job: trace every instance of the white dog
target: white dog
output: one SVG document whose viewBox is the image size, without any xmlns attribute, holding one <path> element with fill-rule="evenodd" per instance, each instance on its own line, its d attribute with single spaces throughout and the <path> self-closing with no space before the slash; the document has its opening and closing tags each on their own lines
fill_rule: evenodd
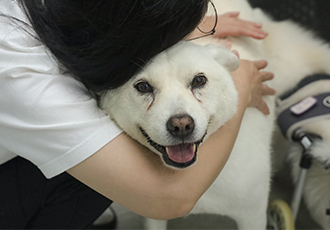
<svg viewBox="0 0 330 230">
<path fill-rule="evenodd" d="M 234 54 L 223 48 L 213 45 L 204 46 L 183 42 L 158 55 L 138 74 L 123 86 L 115 90 L 110 91 L 102 98 L 102 106 L 109 114 L 128 134 L 160 156 L 166 166 L 183 169 L 192 165 L 198 160 L 198 145 L 206 138 L 227 121 L 235 112 L 237 100 L 237 94 L 229 72 L 236 69 L 238 62 Z M 248 108 L 244 117 L 239 135 L 228 162 L 220 175 L 213 184 L 197 203 L 192 213 L 208 213 L 226 215 L 236 220 L 239 229 L 266 229 L 266 213 L 270 183 L 270 149 L 275 116 L 275 100 L 273 96 L 265 98 L 271 111 L 270 116 L 265 116 L 254 108 Z M 312 35 L 291 22 L 274 22 L 259 10 L 253 10 L 245 0 L 213 0 L 219 13 L 224 13 L 228 11 L 239 11 L 242 18 L 263 23 L 263 29 L 270 34 L 265 40 L 259 41 L 246 37 L 230 38 L 234 49 L 238 50 L 242 58 L 252 60 L 266 59 L 269 63 L 268 70 L 274 72 L 276 77 L 271 83 L 271 87 L 275 88 L 280 95 L 291 88 L 305 76 L 317 72 L 330 72 L 330 53 L 328 47 L 312 37 Z M 165 228 L 164 222 L 150 221 L 148 227 L 152 229 Z M 200 43 L 214 43 L 213 39 L 201 39 Z M 177 154 L 179 148 L 184 154 Z"/>
<path fill-rule="evenodd" d="M 108 92 L 103 102 L 103 107 L 110 115 L 127 133 L 159 155 L 167 166 L 174 168 L 184 168 L 193 164 L 198 158 L 198 146 L 203 138 L 207 137 L 234 115 L 237 102 L 237 94 L 229 71 L 236 69 L 238 65 L 238 59 L 233 53 L 226 49 L 218 46 L 210 45 L 204 47 L 187 42 L 183 42 L 157 56 L 148 64 L 144 70 L 119 89 Z M 271 116 L 265 116 L 260 112 L 252 108 L 247 111 L 236 145 L 226 166 L 216 181 L 200 200 L 192 213 L 215 213 L 228 215 L 235 219 L 241 228 L 265 228 L 270 176 L 270 145 L 273 120 Z M 149 226 L 151 230 L 160 227 L 156 226 Z M 185 128 L 181 130 L 180 123 L 183 123 Z"/>
</svg>

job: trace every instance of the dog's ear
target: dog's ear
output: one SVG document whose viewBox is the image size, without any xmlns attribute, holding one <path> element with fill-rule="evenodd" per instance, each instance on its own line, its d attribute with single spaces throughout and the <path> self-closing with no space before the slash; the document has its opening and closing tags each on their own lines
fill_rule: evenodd
<svg viewBox="0 0 330 230">
<path fill-rule="evenodd" d="M 209 44 L 204 46 L 209 50 L 209 51 L 217 62 L 225 67 L 227 70 L 232 71 L 236 70 L 239 66 L 239 58 L 232 52 L 226 48 L 217 45 Z"/>
</svg>

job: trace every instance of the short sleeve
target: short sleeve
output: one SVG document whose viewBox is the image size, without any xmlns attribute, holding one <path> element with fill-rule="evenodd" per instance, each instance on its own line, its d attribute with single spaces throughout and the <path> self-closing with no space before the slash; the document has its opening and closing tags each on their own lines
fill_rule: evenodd
<svg viewBox="0 0 330 230">
<path fill-rule="evenodd" d="M 98 108 L 95 99 L 90 97 L 83 85 L 71 77 L 60 73 L 56 64 L 43 46 L 34 42 L 30 35 L 9 23 L 0 22 L 0 160 L 7 160 L 18 155 L 29 160 L 39 167 L 46 177 L 50 178 L 63 172 L 84 160 L 100 149 L 123 131 Z"/>
</svg>

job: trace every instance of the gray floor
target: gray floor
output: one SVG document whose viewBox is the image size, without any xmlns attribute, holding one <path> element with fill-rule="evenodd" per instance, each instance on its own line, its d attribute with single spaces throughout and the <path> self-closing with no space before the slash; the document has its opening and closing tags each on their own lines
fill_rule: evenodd
<svg viewBox="0 0 330 230">
<path fill-rule="evenodd" d="M 228 218 L 214 215 L 192 215 L 190 216 L 169 221 L 168 225 L 168 229 L 237 229 L 234 221 Z M 278 198 L 282 199 L 290 203 L 293 188 L 290 175 L 287 170 L 281 170 L 281 173 L 273 179 L 273 184 L 270 199 L 271 200 Z M 117 204 L 112 205 L 116 211 L 118 219 L 118 224 L 117 229 L 143 229 L 143 218 L 140 216 L 131 212 Z M 321 229 L 311 218 L 308 212 L 304 206 L 304 203 L 300 209 L 296 223 L 296 229 Z"/>
</svg>

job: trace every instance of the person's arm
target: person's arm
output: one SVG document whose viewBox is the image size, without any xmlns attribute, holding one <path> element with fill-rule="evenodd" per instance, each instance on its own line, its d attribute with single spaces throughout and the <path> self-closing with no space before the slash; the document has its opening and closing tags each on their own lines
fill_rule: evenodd
<svg viewBox="0 0 330 230">
<path fill-rule="evenodd" d="M 179 217 L 185 215 L 190 212 L 198 200 L 214 181 L 223 168 L 231 152 L 240 128 L 241 121 L 247 106 L 259 104 L 264 101 L 258 97 L 263 94 L 269 94 L 268 90 L 264 91 L 262 87 L 258 87 L 267 79 L 271 79 L 273 74 L 259 71 L 267 65 L 265 61 L 254 62 L 242 61 L 241 66 L 233 75 L 236 84 L 240 90 L 240 85 L 245 85 L 240 94 L 237 112 L 233 118 L 215 132 L 200 146 L 197 163 L 191 167 L 184 170 L 175 170 L 165 167 L 158 156 L 123 133 L 117 137 L 92 156 L 74 167 L 68 170 L 70 174 L 110 199 L 139 214 L 148 217 L 158 219 L 169 219 Z M 239 78 L 234 76 L 239 74 Z"/>
<path fill-rule="evenodd" d="M 224 38 L 227 36 L 248 36 L 257 39 L 263 39 L 269 34 L 261 29 L 262 25 L 261 24 L 245 20 L 239 18 L 239 12 L 229 12 L 218 16 L 218 21 L 217 25 L 215 29 L 215 34 L 212 36 L 219 38 Z M 204 31 L 207 31 L 212 29 L 215 23 L 215 16 L 206 16 L 199 25 L 199 28 Z M 198 29 L 197 29 L 191 33 L 186 39 L 197 37 L 203 35 Z"/>
</svg>

